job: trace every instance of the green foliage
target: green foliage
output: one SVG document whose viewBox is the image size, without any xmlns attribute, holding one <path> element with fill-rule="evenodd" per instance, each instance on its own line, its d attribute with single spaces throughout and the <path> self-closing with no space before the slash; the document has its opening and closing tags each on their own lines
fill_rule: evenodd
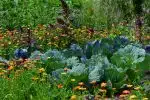
<svg viewBox="0 0 150 100">
<path fill-rule="evenodd" d="M 40 68 L 41 67 L 45 68 L 47 73 L 50 74 L 51 74 L 51 72 L 55 70 L 60 68 L 64 68 L 66 66 L 64 64 L 60 62 L 61 61 L 55 58 L 50 58 L 50 57 L 46 60 L 44 61 L 40 60 L 42 61 L 37 61 L 36 65 L 38 65 L 36 66 Z"/>
<path fill-rule="evenodd" d="M 108 28 L 109 29 L 111 28 L 113 23 L 118 23 L 121 21 L 126 21 L 132 24 L 131 20 L 133 19 L 133 12 L 140 13 L 144 8 L 148 9 L 149 5 L 149 1 L 145 0 L 145 3 L 143 0 L 137 1 L 139 0 L 130 0 L 126 1 L 122 0 L 85 0 L 66 0 L 67 3 L 71 10 L 69 11 L 71 12 L 69 18 L 74 26 L 78 27 L 81 26 L 85 26 L 92 27 L 98 29 Z M 35 0 L 25 0 L 27 1 L 21 0 L 12 0 L 14 1 L 8 0 L 4 0 L 6 1 L 0 1 L 0 22 L 2 27 L 12 29 L 15 27 L 23 26 L 27 26 L 29 25 L 33 27 L 34 27 L 39 24 L 46 24 L 55 23 L 56 21 L 56 17 L 62 13 L 61 9 L 60 2 L 59 0 L 49 0 L 51 1 L 46 0 L 42 1 L 42 0 L 37 1 Z M 148 17 L 147 19 L 148 14 L 145 14 L 145 18 L 147 21 Z M 144 3 L 143 4 L 143 5 L 140 4 Z"/>
<path fill-rule="evenodd" d="M 76 66 L 80 63 L 78 58 L 76 57 L 72 57 L 67 59 L 63 62 L 66 63 L 68 67 L 71 67 Z"/>
<path fill-rule="evenodd" d="M 55 18 L 57 15 L 57 14 L 59 7 L 59 2 L 55 0 L 49 0 L 51 1 L 45 0 L 44 1 L 40 0 L 38 1 L 34 0 L 30 1 L 32 0 L 6 0 L 4 1 L 0 1 L 0 6 L 1 4 L 0 11 L 0 23 L 4 23 L 0 25 L 0 26 L 11 29 L 15 27 L 24 26 L 30 25 L 35 27 L 35 26 L 39 24 L 43 24 L 54 23 L 55 22 Z"/>
<path fill-rule="evenodd" d="M 1 94 L 0 95 L 0 99 L 3 100 L 21 100 L 19 99 L 26 100 L 26 99 L 31 100 L 40 98 L 43 99 L 47 99 L 49 98 L 48 94 L 49 88 L 49 83 L 42 83 L 44 84 L 40 83 L 41 84 L 32 81 L 32 78 L 35 74 L 36 73 L 35 70 L 29 70 L 31 71 L 27 71 L 23 72 L 20 76 L 15 78 L 13 75 L 10 80 L 4 79 L 5 78 L 0 78 L 0 86 L 1 84 L 0 90 Z"/>
<path fill-rule="evenodd" d="M 142 5 L 144 2 L 144 0 L 133 0 L 134 10 L 135 14 L 141 15 L 140 14 L 142 13 L 143 9 L 142 10 Z"/>
<path fill-rule="evenodd" d="M 142 85 L 145 92 L 148 93 L 147 96 L 150 97 L 150 80 L 146 80 L 143 84 L 144 85 Z"/>
<path fill-rule="evenodd" d="M 78 64 L 73 66 L 71 70 L 68 72 L 70 73 L 74 76 L 80 76 L 84 74 L 87 74 L 87 70 L 84 64 L 80 63 L 78 63 Z"/>
<path fill-rule="evenodd" d="M 96 82 L 102 81 L 104 74 L 104 69 L 103 71 L 102 65 L 100 66 L 101 65 L 98 66 L 93 66 L 95 67 L 89 74 L 89 79 L 90 83 L 92 81 L 98 81 Z"/>
<path fill-rule="evenodd" d="M 104 78 L 106 81 L 110 80 L 112 84 L 112 87 L 120 88 L 124 83 L 125 85 L 126 76 L 125 72 L 122 70 L 114 66 L 106 69 L 105 68 L 104 74 Z"/>
<path fill-rule="evenodd" d="M 138 65 L 137 63 L 137 67 L 142 71 L 146 70 L 150 70 L 150 61 L 149 63 L 150 59 L 150 54 L 146 54 L 144 61 L 139 63 Z"/>
<path fill-rule="evenodd" d="M 110 64 L 108 58 L 107 57 L 102 55 L 103 54 L 96 54 L 98 55 L 94 55 L 91 57 L 92 58 L 87 61 L 88 66 L 99 66 L 99 65 L 103 67 L 101 68 L 105 68 L 109 67 Z"/>
<path fill-rule="evenodd" d="M 126 69 L 136 67 L 136 63 L 137 64 L 144 61 L 145 57 L 145 53 L 146 54 L 144 49 L 142 49 L 138 47 L 132 45 L 128 45 L 124 48 L 120 48 L 116 53 L 115 52 L 111 59 L 113 64 L 117 65 L 117 66 L 125 69 L 128 68 Z"/>
</svg>

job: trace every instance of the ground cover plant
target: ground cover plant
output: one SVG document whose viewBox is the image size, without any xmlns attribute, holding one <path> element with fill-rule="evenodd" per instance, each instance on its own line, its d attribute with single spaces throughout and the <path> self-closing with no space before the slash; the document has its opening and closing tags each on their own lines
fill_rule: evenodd
<svg viewBox="0 0 150 100">
<path fill-rule="evenodd" d="M 128 0 L 126 3 L 122 0 L 58 0 L 38 0 L 40 1 L 32 0 L 13 0 L 15 1 L 8 0 L 0 1 L 0 18 L 1 16 L 0 25 L 1 29 L 0 30 L 0 99 L 3 100 L 75 100 L 150 100 L 150 47 L 149 24 L 149 0 Z"/>
</svg>

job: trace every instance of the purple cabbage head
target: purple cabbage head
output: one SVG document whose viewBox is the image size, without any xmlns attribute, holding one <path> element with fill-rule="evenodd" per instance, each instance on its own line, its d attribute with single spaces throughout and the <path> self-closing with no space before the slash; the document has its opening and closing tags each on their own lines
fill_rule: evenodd
<svg viewBox="0 0 150 100">
<path fill-rule="evenodd" d="M 21 49 L 16 49 L 14 53 L 14 54 L 16 58 L 20 58 L 27 59 L 28 57 L 28 53 L 27 49 L 23 49 L 19 48 Z"/>
<path fill-rule="evenodd" d="M 145 47 L 145 51 L 148 53 L 150 53 L 150 45 L 146 45 Z"/>
</svg>

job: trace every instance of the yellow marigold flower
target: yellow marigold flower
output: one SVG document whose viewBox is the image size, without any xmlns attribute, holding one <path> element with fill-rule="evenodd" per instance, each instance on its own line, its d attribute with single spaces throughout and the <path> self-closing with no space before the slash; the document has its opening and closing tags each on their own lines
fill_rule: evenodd
<svg viewBox="0 0 150 100">
<path fill-rule="evenodd" d="M 86 88 L 80 87 L 79 90 L 84 91 L 86 90 Z"/>
<path fill-rule="evenodd" d="M 101 88 L 105 88 L 107 85 L 108 84 L 104 82 L 102 83 L 101 84 Z"/>
<path fill-rule="evenodd" d="M 41 38 L 43 37 L 39 37 L 39 40 L 43 39 Z"/>
<path fill-rule="evenodd" d="M 44 68 L 40 68 L 39 71 L 39 73 L 41 73 L 45 72 L 45 69 Z"/>
<path fill-rule="evenodd" d="M 128 89 L 129 88 L 133 87 L 133 85 L 127 85 Z"/>
<path fill-rule="evenodd" d="M 77 81 L 75 79 L 71 79 L 72 83 L 73 82 Z"/>
<path fill-rule="evenodd" d="M 144 98 L 141 100 L 148 100 L 148 98 Z"/>
<path fill-rule="evenodd" d="M 12 66 L 16 65 L 15 64 L 15 62 L 13 61 L 9 61 L 9 65 Z"/>
<path fill-rule="evenodd" d="M 70 100 L 77 100 L 77 96 L 76 95 L 72 95 L 74 96 L 71 96 Z"/>
<path fill-rule="evenodd" d="M 100 89 L 99 91 L 103 93 L 106 93 L 108 91 L 105 89 Z"/>
<path fill-rule="evenodd" d="M 129 100 L 132 100 L 137 99 L 137 96 L 135 95 L 131 95 L 129 98 Z"/>
<path fill-rule="evenodd" d="M 138 86 L 133 89 L 137 90 L 140 90 L 140 86 Z"/>
</svg>

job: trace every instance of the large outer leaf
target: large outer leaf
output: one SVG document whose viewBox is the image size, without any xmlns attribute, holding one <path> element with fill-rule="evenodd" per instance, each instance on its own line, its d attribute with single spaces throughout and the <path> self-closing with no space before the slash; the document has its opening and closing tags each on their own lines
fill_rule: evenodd
<svg viewBox="0 0 150 100">
<path fill-rule="evenodd" d="M 92 55 L 93 46 L 94 45 L 90 42 L 86 44 L 85 49 L 85 54 L 88 59 L 90 59 Z"/>
<path fill-rule="evenodd" d="M 137 64 L 137 67 L 143 71 L 146 70 L 150 70 L 150 54 L 146 54 L 145 59 L 144 61 Z"/>
<path fill-rule="evenodd" d="M 98 40 L 96 40 L 92 42 L 88 42 L 85 47 L 85 50 L 84 51 L 87 58 L 90 59 L 92 55 L 98 54 L 100 49 L 100 41 Z"/>
<path fill-rule="evenodd" d="M 105 69 L 104 73 L 104 77 L 106 81 L 110 80 L 112 83 L 113 87 L 120 88 L 124 83 L 126 74 L 124 74 L 126 73 L 122 71 L 113 66 L 113 67 Z"/>
<path fill-rule="evenodd" d="M 87 61 L 89 63 L 87 63 L 89 67 L 89 81 L 101 81 L 104 75 L 104 69 L 109 67 L 110 65 L 109 61 L 108 61 L 107 57 L 104 56 L 100 54 L 96 55 L 94 55 L 91 57 L 92 58 Z"/>
<path fill-rule="evenodd" d="M 73 66 L 71 70 L 70 69 L 69 73 L 75 76 L 79 76 L 83 74 L 87 74 L 87 70 L 85 66 L 85 64 L 80 63 L 77 65 Z"/>
<path fill-rule="evenodd" d="M 91 71 L 89 75 L 89 81 L 98 81 L 98 82 L 102 80 L 100 79 L 102 79 L 104 74 L 104 70 L 102 69 L 102 65 L 100 66 L 95 66 L 94 70 Z"/>
</svg>

